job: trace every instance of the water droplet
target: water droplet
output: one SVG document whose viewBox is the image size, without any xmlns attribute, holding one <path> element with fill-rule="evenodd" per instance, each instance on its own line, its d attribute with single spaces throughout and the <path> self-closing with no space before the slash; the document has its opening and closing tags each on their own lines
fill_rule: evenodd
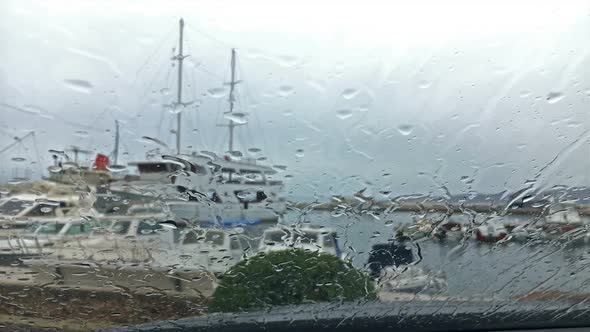
<svg viewBox="0 0 590 332">
<path fill-rule="evenodd" d="M 143 136 L 139 141 L 142 143 L 153 144 L 168 148 L 168 147 L 165 143 L 158 139 L 149 137 L 147 136 Z"/>
<path fill-rule="evenodd" d="M 375 238 L 380 236 L 382 234 L 378 231 L 374 231 L 371 236 L 371 238 Z"/>
<path fill-rule="evenodd" d="M 286 170 L 287 168 L 287 166 L 281 165 L 273 165 L 272 167 L 276 170 L 281 172 Z"/>
<path fill-rule="evenodd" d="M 278 55 L 280 56 L 276 56 L 276 62 L 280 65 L 284 67 L 291 67 L 299 63 L 300 63 L 300 61 L 297 57 L 293 56 L 285 55 Z"/>
<path fill-rule="evenodd" d="M 562 93 L 558 92 L 551 92 L 547 95 L 546 99 L 549 104 L 554 104 L 560 101 L 564 98 L 564 95 Z"/>
<path fill-rule="evenodd" d="M 257 153 L 261 152 L 261 149 L 257 148 L 249 148 L 248 151 L 252 153 Z"/>
<path fill-rule="evenodd" d="M 76 136 L 83 138 L 85 138 L 89 136 L 89 133 L 87 131 L 83 131 L 79 130 L 81 131 L 77 131 L 73 134 Z"/>
<path fill-rule="evenodd" d="M 91 83 L 85 80 L 73 79 L 65 79 L 64 82 L 66 87 L 77 92 L 85 93 L 89 94 L 92 92 L 93 86 Z"/>
<path fill-rule="evenodd" d="M 6 182 L 10 185 L 18 185 L 25 182 L 29 181 L 29 179 L 27 178 L 14 178 Z"/>
<path fill-rule="evenodd" d="M 210 97 L 215 98 L 221 98 L 225 97 L 228 91 L 229 90 L 225 87 L 217 87 L 219 88 L 214 88 L 208 89 L 208 93 Z"/>
<path fill-rule="evenodd" d="M 163 96 L 167 96 L 170 95 L 171 92 L 169 88 L 162 88 L 160 91 L 160 92 Z"/>
<path fill-rule="evenodd" d="M 53 173 L 57 173 L 61 172 L 62 168 L 58 166 L 52 166 L 48 167 L 48 170 Z"/>
<path fill-rule="evenodd" d="M 32 114 L 38 115 L 45 111 L 40 108 L 40 107 L 32 105 L 24 105 L 22 109 L 22 110 Z"/>
<path fill-rule="evenodd" d="M 78 165 L 76 163 L 72 162 L 64 162 L 66 163 L 62 163 L 62 167 L 64 170 L 73 169 L 79 168 L 78 167 Z"/>
<path fill-rule="evenodd" d="M 402 135 L 404 136 L 408 136 L 409 135 L 413 132 L 414 128 L 412 125 L 406 124 L 402 124 L 397 127 L 398 132 Z"/>
<path fill-rule="evenodd" d="M 359 91 L 355 89 L 349 88 L 350 89 L 345 89 L 341 94 L 341 96 L 345 99 L 349 100 L 353 98 L 357 95 Z"/>
<path fill-rule="evenodd" d="M 303 149 L 300 149 L 296 150 L 296 154 L 295 152 L 296 157 L 304 157 L 304 151 Z"/>
<path fill-rule="evenodd" d="M 530 96 L 531 92 L 526 90 L 520 92 L 520 97 L 522 98 L 526 98 Z"/>
<path fill-rule="evenodd" d="M 293 87 L 285 85 L 283 85 L 279 87 L 279 89 L 278 94 L 283 97 L 289 96 L 295 92 Z"/>
<path fill-rule="evenodd" d="M 353 112 L 351 110 L 347 109 L 340 109 L 342 110 L 337 110 L 336 113 L 338 118 L 343 120 L 349 118 L 353 115 Z"/>
<path fill-rule="evenodd" d="M 267 159 L 267 157 L 261 157 L 257 158 L 257 161 L 266 161 Z"/>
<path fill-rule="evenodd" d="M 236 196 L 241 199 L 246 199 L 253 196 L 253 193 L 252 193 L 248 191 L 241 191 L 237 193 Z"/>
<path fill-rule="evenodd" d="M 43 213 L 50 213 L 52 210 L 52 208 L 50 207 L 43 207 L 39 210 Z"/>
<path fill-rule="evenodd" d="M 239 158 L 243 157 L 243 154 L 239 151 L 230 151 L 228 152 L 230 156 L 235 158 Z"/>
<path fill-rule="evenodd" d="M 420 89 L 428 89 L 431 85 L 432 83 L 428 81 L 424 80 L 421 80 L 418 85 Z"/>
<path fill-rule="evenodd" d="M 189 56 L 189 58 L 185 60 L 188 67 L 194 68 L 200 66 L 201 64 L 201 62 L 200 61 L 196 61 L 195 58 L 190 58 Z"/>
<path fill-rule="evenodd" d="M 127 169 L 127 166 L 123 165 L 109 165 L 108 167 L 107 165 L 107 170 L 108 170 L 113 173 L 121 172 Z"/>
<path fill-rule="evenodd" d="M 532 201 L 536 198 L 535 197 L 534 195 L 528 195 L 524 197 L 523 197 L 522 201 L 523 203 L 527 203 Z"/>
<path fill-rule="evenodd" d="M 231 113 L 226 113 L 224 114 L 224 118 L 225 118 L 232 121 L 237 124 L 245 124 L 248 122 L 247 115 L 249 114 L 245 113 L 237 112 L 233 112 Z"/>
<path fill-rule="evenodd" d="M 176 222 L 173 220 L 167 220 L 165 221 L 159 223 L 159 224 L 164 227 L 172 229 L 176 229 L 178 228 Z"/>
<path fill-rule="evenodd" d="M 168 104 L 164 105 L 164 109 L 171 113 L 172 114 L 177 114 L 183 112 L 187 107 L 186 105 L 182 104 L 172 103 L 174 104 Z"/>
<path fill-rule="evenodd" d="M 11 158 L 12 161 L 17 162 L 22 162 L 26 161 L 26 159 L 22 157 L 15 157 Z"/>
</svg>

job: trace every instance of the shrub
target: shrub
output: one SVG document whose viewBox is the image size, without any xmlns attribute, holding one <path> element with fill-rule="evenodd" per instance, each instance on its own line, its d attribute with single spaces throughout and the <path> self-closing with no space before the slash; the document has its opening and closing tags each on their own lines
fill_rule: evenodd
<svg viewBox="0 0 590 332">
<path fill-rule="evenodd" d="M 353 267 L 350 262 L 345 262 L 334 256 L 320 253 L 295 249 L 286 251 L 280 251 L 257 255 L 234 266 L 224 276 L 214 293 L 208 311 L 234 312 L 281 305 L 321 302 L 342 302 L 360 299 L 375 299 L 374 285 L 367 275 Z"/>
</svg>

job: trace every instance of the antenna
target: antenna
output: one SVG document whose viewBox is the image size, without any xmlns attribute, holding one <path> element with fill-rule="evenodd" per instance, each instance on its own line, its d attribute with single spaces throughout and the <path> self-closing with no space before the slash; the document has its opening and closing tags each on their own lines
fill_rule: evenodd
<svg viewBox="0 0 590 332">
<path fill-rule="evenodd" d="M 182 70 L 183 60 L 185 56 L 183 54 L 183 40 L 184 20 L 181 18 L 179 21 L 179 53 L 175 58 L 178 62 L 178 75 L 177 98 L 176 107 L 182 106 Z M 180 154 L 181 136 L 181 122 L 182 116 L 181 112 L 178 112 L 177 115 L 176 141 L 176 146 L 177 154 Z"/>
</svg>

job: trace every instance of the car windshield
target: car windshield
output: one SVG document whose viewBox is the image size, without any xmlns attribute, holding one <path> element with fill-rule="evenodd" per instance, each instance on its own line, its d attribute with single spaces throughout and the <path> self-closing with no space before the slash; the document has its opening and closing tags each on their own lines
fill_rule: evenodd
<svg viewBox="0 0 590 332">
<path fill-rule="evenodd" d="M 590 327 L 590 0 L 432 0 L 428 1 L 336 0 L 198 0 L 0 0 L 0 300 L 0 326 L 7 330 L 200 330 L 215 331 L 286 330 L 497 331 L 515 328 Z"/>
</svg>

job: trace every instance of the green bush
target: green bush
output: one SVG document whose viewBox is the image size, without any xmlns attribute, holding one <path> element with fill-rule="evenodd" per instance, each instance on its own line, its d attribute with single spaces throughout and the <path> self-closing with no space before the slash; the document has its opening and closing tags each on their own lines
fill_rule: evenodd
<svg viewBox="0 0 590 332">
<path fill-rule="evenodd" d="M 236 312 L 256 308 L 261 308 L 282 305 L 321 302 L 336 302 L 351 301 L 359 299 L 375 299 L 374 286 L 370 278 L 362 272 L 354 268 L 349 262 L 345 262 L 334 256 L 295 249 L 294 250 L 273 252 L 266 254 L 260 254 L 237 264 L 226 273 L 214 293 L 208 310 L 212 312 Z"/>
</svg>

